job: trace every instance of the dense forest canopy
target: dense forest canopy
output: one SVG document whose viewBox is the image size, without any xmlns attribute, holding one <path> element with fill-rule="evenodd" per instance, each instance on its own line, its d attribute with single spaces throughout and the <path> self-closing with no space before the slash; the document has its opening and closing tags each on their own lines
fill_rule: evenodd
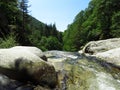
<svg viewBox="0 0 120 90">
<path fill-rule="evenodd" d="M 69 25 L 67 29 L 64 33 L 63 42 L 64 44 L 63 49 L 65 50 L 72 51 L 76 51 L 80 49 L 80 47 L 81 47 L 87 43 L 87 42 L 95 40 L 105 39 L 117 37 L 120 37 L 120 1 L 118 0 L 91 0 L 91 2 L 89 4 L 88 8 L 87 8 L 79 13 L 78 14 L 75 18 L 72 24 Z"/>
<path fill-rule="evenodd" d="M 0 48 L 7 47 L 11 47 L 16 45 L 20 45 L 35 46 L 43 50 L 59 50 L 76 51 L 80 50 L 80 48 L 88 42 L 90 41 L 104 39 L 118 37 L 120 37 L 120 4 L 119 0 L 91 0 L 88 7 L 84 10 L 78 13 L 73 21 L 67 28 L 63 33 L 57 30 L 56 26 L 57 25 L 53 24 L 48 25 L 40 21 L 29 15 L 29 11 L 28 9 L 30 5 L 28 4 L 28 0 L 0 0 Z"/>
<path fill-rule="evenodd" d="M 33 17 L 29 15 L 29 11 L 28 9 L 30 5 L 28 5 L 28 0 L 0 0 L 0 34 L 0 47 L 10 47 L 16 45 L 20 45 L 35 46 L 42 49 L 43 50 L 48 50 L 55 49 L 62 50 L 62 32 L 60 32 L 56 29 L 56 25 L 55 24 L 51 25 L 53 24 L 48 25 L 43 23 L 39 21 Z"/>
</svg>

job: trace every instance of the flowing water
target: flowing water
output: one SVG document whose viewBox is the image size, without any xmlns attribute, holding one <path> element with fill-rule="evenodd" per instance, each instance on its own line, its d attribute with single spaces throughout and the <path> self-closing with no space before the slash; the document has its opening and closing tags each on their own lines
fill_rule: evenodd
<svg viewBox="0 0 120 90">
<path fill-rule="evenodd" d="M 49 51 L 45 52 L 45 54 L 48 58 L 48 61 L 54 65 L 58 74 L 58 81 L 59 79 L 58 85 L 58 89 L 56 90 L 120 90 L 120 69 L 112 66 L 104 62 L 102 62 L 102 63 L 96 60 L 88 59 L 81 55 L 76 52 L 72 52 L 54 51 Z"/>
</svg>

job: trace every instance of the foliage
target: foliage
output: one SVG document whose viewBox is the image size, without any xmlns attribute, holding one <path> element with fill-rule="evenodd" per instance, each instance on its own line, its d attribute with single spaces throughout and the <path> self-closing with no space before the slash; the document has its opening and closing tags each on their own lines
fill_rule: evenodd
<svg viewBox="0 0 120 90">
<path fill-rule="evenodd" d="M 72 51 L 76 51 L 80 49 L 80 47 L 81 47 L 87 43 L 87 42 L 96 40 L 105 39 L 109 38 L 120 37 L 120 20 L 119 22 L 120 14 L 120 4 L 119 0 L 92 0 L 89 4 L 88 8 L 87 8 L 83 11 L 80 12 L 75 18 L 72 24 L 69 25 L 67 29 L 64 33 L 63 40 L 64 45 L 63 48 L 65 50 Z"/>
<path fill-rule="evenodd" d="M 50 36 L 47 40 L 46 47 L 48 50 L 61 50 L 62 48 L 62 44 L 58 41 L 59 40 L 55 37 Z"/>
<path fill-rule="evenodd" d="M 18 45 L 35 46 L 42 49 L 43 50 L 51 50 L 55 49 L 62 50 L 62 49 L 68 51 L 77 51 L 84 45 L 88 42 L 90 41 L 104 39 L 118 37 L 120 37 L 120 20 L 119 22 L 120 16 L 120 4 L 119 0 L 94 0 L 90 1 L 88 8 L 87 8 L 76 15 L 76 16 L 73 22 L 69 25 L 68 26 L 67 30 L 63 33 L 58 31 L 55 24 L 52 24 L 48 25 L 39 21 L 28 14 L 28 9 L 29 5 L 28 4 L 28 0 L 0 0 L 0 22 L 3 22 L 1 23 L 0 24 L 0 35 L 1 41 L 5 40 L 7 36 L 11 34 L 9 33 L 14 33 L 15 37 L 16 35 L 16 40 L 14 40 L 20 44 Z"/>
<path fill-rule="evenodd" d="M 0 26 L 0 37 L 4 37 L 4 35 L 8 35 L 10 31 L 9 25 L 15 25 L 17 14 L 18 11 L 17 6 L 17 0 L 9 0 L 11 1 L 7 0 L 0 0 L 0 23 L 1 21 Z"/>
<path fill-rule="evenodd" d="M 48 37 L 43 36 L 41 39 L 40 43 L 39 44 L 39 49 L 40 47 L 43 51 L 50 50 L 62 50 L 62 42 L 61 44 L 57 38 L 52 36 Z"/>
<path fill-rule="evenodd" d="M 53 24 L 47 25 L 39 21 L 32 17 L 30 18 L 32 18 L 31 21 L 33 23 L 30 23 L 30 26 L 32 26 L 31 29 L 31 33 L 29 37 L 30 43 L 31 41 L 33 45 L 40 48 L 45 51 L 48 50 L 57 49 L 58 50 L 62 50 L 62 33 L 58 31 L 57 30 L 55 24 L 51 25 Z M 52 43 L 50 44 L 54 43 L 56 45 L 53 49 L 52 46 L 51 47 L 49 43 Z M 52 39 L 56 41 L 52 42 Z"/>
<path fill-rule="evenodd" d="M 29 11 L 28 10 L 29 5 L 28 4 L 28 0 L 0 0 L 0 22 L 3 22 L 1 23 L 0 24 L 0 31 L 1 45 L 6 44 L 10 45 L 9 44 L 8 42 L 12 43 L 12 40 L 17 42 L 20 44 L 18 45 L 31 46 L 35 46 L 42 49 L 42 50 L 61 49 L 62 47 L 62 33 L 58 31 L 55 24 L 51 25 L 53 24 L 48 25 L 41 22 L 36 19 L 28 14 Z M 48 42 L 56 44 L 55 48 L 51 48 L 53 47 L 49 45 Z M 13 36 L 9 37 L 7 36 L 11 34 L 9 33 L 14 33 L 14 34 L 16 38 L 12 37 Z M 7 41 L 6 37 L 10 39 Z M 3 43 L 3 41 L 4 41 L 6 42 Z M 54 42 L 51 41 L 54 40 Z M 53 38 L 50 38 L 51 37 Z M 13 40 L 14 39 L 16 40 Z"/>
<path fill-rule="evenodd" d="M 16 41 L 16 36 L 15 35 L 11 33 L 11 34 L 6 37 L 5 39 L 0 38 L 0 48 L 8 48 L 19 45 Z"/>
</svg>

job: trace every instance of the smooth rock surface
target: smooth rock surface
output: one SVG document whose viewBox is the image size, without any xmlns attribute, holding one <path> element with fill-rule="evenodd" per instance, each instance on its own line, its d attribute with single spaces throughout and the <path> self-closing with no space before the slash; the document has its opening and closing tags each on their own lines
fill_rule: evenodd
<svg viewBox="0 0 120 90">
<path fill-rule="evenodd" d="M 85 45 L 85 46 L 82 51 L 82 53 L 95 54 L 102 52 L 104 52 L 115 48 L 119 48 L 120 46 L 120 38 L 112 38 L 114 39 L 109 39 L 96 41 L 92 41 Z"/>
<path fill-rule="evenodd" d="M 90 58 L 88 59 L 95 59 L 105 62 L 109 63 L 116 66 L 120 66 L 120 38 L 112 38 L 114 39 L 109 39 L 96 41 L 92 41 L 85 45 L 86 46 L 82 49 L 84 50 L 79 51 L 80 54 L 84 54 L 86 56 Z"/>
<path fill-rule="evenodd" d="M 99 53 L 96 54 L 95 57 L 105 61 L 109 63 L 111 63 L 115 65 L 120 66 L 120 48 L 116 48 L 116 49 L 109 50 L 105 52 Z"/>
<path fill-rule="evenodd" d="M 44 85 L 52 87 L 55 87 L 56 85 L 57 79 L 55 70 L 53 65 L 50 64 L 44 61 L 38 57 L 38 56 L 31 52 L 27 50 L 23 49 L 17 49 L 13 48 L 15 49 L 9 48 L 11 49 L 0 49 L 0 73 L 1 73 L 9 77 L 10 78 L 21 81 L 29 81 L 36 84 Z"/>
<path fill-rule="evenodd" d="M 4 75 L 0 74 L 0 90 L 33 90 L 33 86 L 31 85 L 26 85 L 18 81 L 14 80 L 11 79 Z"/>
<path fill-rule="evenodd" d="M 47 61 L 47 57 L 43 54 L 42 50 L 39 49 L 39 48 L 31 46 L 16 46 L 11 48 L 12 49 L 16 49 L 21 50 L 21 49 L 30 51 L 31 52 L 39 57 L 44 60 Z"/>
</svg>

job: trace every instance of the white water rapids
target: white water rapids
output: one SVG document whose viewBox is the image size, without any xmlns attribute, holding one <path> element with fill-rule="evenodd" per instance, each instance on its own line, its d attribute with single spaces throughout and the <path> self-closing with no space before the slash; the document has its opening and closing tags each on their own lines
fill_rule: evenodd
<svg viewBox="0 0 120 90">
<path fill-rule="evenodd" d="M 62 85 L 61 90 L 120 90 L 120 79 L 119 81 L 120 73 L 118 72 L 114 72 L 112 75 L 112 67 L 110 66 L 108 70 L 107 67 L 102 67 L 105 65 L 100 65 L 100 64 L 91 60 L 89 60 L 85 59 L 82 55 L 80 55 L 76 52 L 71 52 L 55 51 L 47 51 L 46 53 L 45 51 L 45 55 L 48 57 L 48 61 L 54 65 L 57 71 L 61 71 L 63 75 L 63 76 L 67 74 L 64 74 L 69 72 L 64 68 L 67 66 L 67 65 L 73 67 L 77 67 L 77 71 L 75 68 L 74 70 L 78 73 L 76 74 L 79 74 L 72 78 L 76 80 L 73 80 L 74 83 L 69 85 L 65 83 L 69 83 L 66 80 L 66 79 L 62 81 L 63 87 Z M 70 75 L 69 77 L 69 74 L 67 79 L 69 79 Z M 87 85 L 84 85 L 84 81 L 85 83 Z M 78 77 L 78 80 L 75 78 Z M 115 75 L 116 77 L 116 78 L 114 77 Z M 82 75 L 84 76 L 79 76 Z M 105 64 L 106 66 L 106 63 Z M 65 71 L 67 72 L 64 72 Z"/>
</svg>

